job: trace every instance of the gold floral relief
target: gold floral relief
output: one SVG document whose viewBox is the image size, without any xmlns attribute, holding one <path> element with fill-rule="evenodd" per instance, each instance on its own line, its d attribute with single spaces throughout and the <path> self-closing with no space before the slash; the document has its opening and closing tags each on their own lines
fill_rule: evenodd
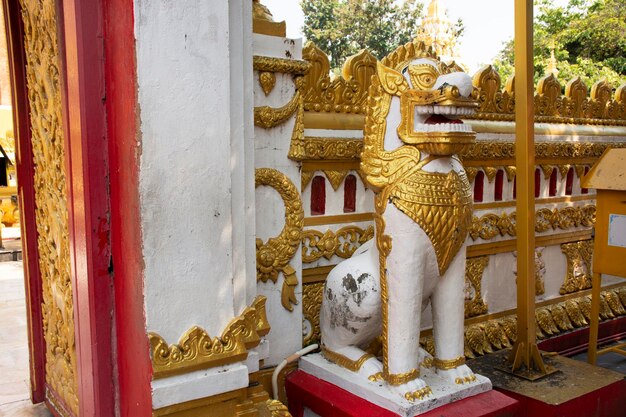
<svg viewBox="0 0 626 417">
<path fill-rule="evenodd" d="M 324 282 L 322 281 L 303 285 L 303 345 L 309 345 L 315 343 L 319 343 L 321 339 L 320 324 L 320 318 L 319 318 L 323 294 Z"/>
<path fill-rule="evenodd" d="M 596 206 L 591 204 L 581 206 L 574 206 L 549 209 L 545 208 L 538 209 L 535 214 L 535 232 L 540 233 L 555 230 L 566 230 L 577 227 L 591 227 L 595 222 Z M 482 239 L 489 240 L 498 236 L 507 237 L 516 237 L 516 212 L 508 213 L 504 212 L 500 214 L 488 213 L 480 217 L 474 216 L 471 226 L 469 230 L 469 234 L 472 240 Z"/>
<path fill-rule="evenodd" d="M 482 280 L 485 268 L 486 268 L 489 262 L 489 256 L 468 258 L 466 262 L 465 281 L 465 318 L 472 317 L 487 313 L 488 308 L 483 299 L 482 294 Z"/>
<path fill-rule="evenodd" d="M 304 220 L 304 213 L 299 190 L 286 175 L 275 169 L 269 168 L 257 168 L 255 175 L 255 186 L 269 186 L 278 192 L 284 202 L 285 210 L 285 224 L 278 237 L 270 238 L 265 242 L 257 238 L 256 242 L 257 274 L 257 280 L 264 282 L 270 281 L 276 282 L 281 271 L 284 278 L 281 294 L 281 300 L 283 307 L 289 311 L 293 311 L 293 305 L 298 303 L 294 292 L 298 282 L 295 269 L 289 264 L 300 245 Z"/>
<path fill-rule="evenodd" d="M 56 2 L 52 0 L 21 0 L 27 70 L 27 81 L 34 164 L 34 180 L 39 259 L 43 291 L 42 311 L 46 352 L 45 378 L 48 385 L 74 415 L 78 415 L 77 378 L 70 258 L 69 227 L 67 204 L 68 199 L 66 177 L 64 140 L 62 126 L 61 85 L 57 29 Z"/>
<path fill-rule="evenodd" d="M 220 337 L 211 338 L 204 329 L 194 325 L 182 336 L 177 344 L 169 345 L 161 336 L 154 332 L 149 332 L 150 351 L 153 370 L 153 378 L 157 379 L 190 372 L 196 370 L 205 369 L 246 360 L 248 350 L 258 346 L 262 337 L 269 333 L 270 327 L 266 314 L 266 298 L 262 296 L 257 296 L 251 305 L 244 310 L 240 316 L 236 317 L 228 324 Z"/>
<path fill-rule="evenodd" d="M 316 261 L 323 257 L 330 261 L 334 255 L 344 259 L 350 258 L 359 247 L 374 236 L 374 226 L 369 226 L 365 229 L 355 226 L 346 226 L 334 232 L 330 230 L 323 232 L 311 229 L 303 231 L 302 236 L 302 259 L 303 263 L 311 263 Z"/>
<path fill-rule="evenodd" d="M 566 255 L 567 265 L 567 270 L 564 282 L 559 291 L 563 295 L 591 288 L 592 272 L 593 239 L 561 244 L 561 252 Z"/>
</svg>

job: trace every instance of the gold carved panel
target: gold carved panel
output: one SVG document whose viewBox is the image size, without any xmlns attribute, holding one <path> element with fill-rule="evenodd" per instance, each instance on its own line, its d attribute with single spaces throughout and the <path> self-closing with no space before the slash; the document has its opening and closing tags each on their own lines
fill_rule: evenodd
<svg viewBox="0 0 626 417">
<path fill-rule="evenodd" d="M 587 227 L 591 227 L 595 222 L 595 217 L 596 209 L 595 205 L 590 204 L 583 206 L 575 206 L 552 209 L 542 208 L 536 211 L 535 216 L 535 232 L 540 233 L 552 230 L 566 230 L 580 226 Z M 516 212 L 499 214 L 489 213 L 480 217 L 474 216 L 469 232 L 469 235 L 473 241 L 479 239 L 489 240 L 498 236 L 507 237 L 516 237 Z"/>
<path fill-rule="evenodd" d="M 486 268 L 489 262 L 489 256 L 481 256 L 479 257 L 468 258 L 466 262 L 465 283 L 465 318 L 472 317 L 487 313 L 488 308 L 483 299 L 482 294 L 482 280 L 485 268 Z"/>
<path fill-rule="evenodd" d="M 565 254 L 567 262 L 567 270 L 565 280 L 559 291 L 562 294 L 567 294 L 591 288 L 592 272 L 593 239 L 561 244 L 561 251 Z"/>
<path fill-rule="evenodd" d="M 311 263 L 323 257 L 330 260 L 334 255 L 344 259 L 350 258 L 357 248 L 369 240 L 374 236 L 374 230 L 373 226 L 369 226 L 365 229 L 355 226 L 346 226 L 335 232 L 328 230 L 325 233 L 317 230 L 305 230 L 302 234 L 302 257 L 303 263 Z"/>
<path fill-rule="evenodd" d="M 324 287 L 324 281 L 312 283 L 303 285 L 303 333 L 304 337 L 303 342 L 304 346 L 315 343 L 319 343 L 321 337 L 320 328 L 320 319 L 319 319 Z"/>
<path fill-rule="evenodd" d="M 34 179 L 39 258 L 43 292 L 42 310 L 46 351 L 45 380 L 47 384 L 72 414 L 78 415 L 77 374 L 70 260 L 70 249 L 67 204 L 68 200 L 66 178 L 64 139 L 62 127 L 62 112 L 59 52 L 57 29 L 56 2 L 52 0 L 21 0 L 27 70 L 27 84 L 30 113 L 33 155 L 34 161 Z"/>
</svg>

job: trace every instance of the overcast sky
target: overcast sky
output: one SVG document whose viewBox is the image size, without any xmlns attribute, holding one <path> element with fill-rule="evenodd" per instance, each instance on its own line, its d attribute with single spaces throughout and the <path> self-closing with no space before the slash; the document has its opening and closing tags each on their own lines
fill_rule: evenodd
<svg viewBox="0 0 626 417">
<path fill-rule="evenodd" d="M 482 64 L 490 63 L 500 50 L 503 43 L 513 37 L 514 29 L 514 18 L 513 14 L 514 0 L 439 0 L 447 8 L 450 19 L 454 22 L 460 17 L 464 21 L 465 31 L 459 42 L 459 52 L 462 62 L 467 65 L 472 73 L 478 70 Z M 302 38 L 303 15 L 299 0 L 261 0 L 268 7 L 277 21 L 285 20 L 287 24 L 287 33 L 290 38 Z M 556 0 L 552 3 L 561 4 L 566 4 L 568 0 Z M 427 5 L 430 0 L 421 0 Z"/>
</svg>

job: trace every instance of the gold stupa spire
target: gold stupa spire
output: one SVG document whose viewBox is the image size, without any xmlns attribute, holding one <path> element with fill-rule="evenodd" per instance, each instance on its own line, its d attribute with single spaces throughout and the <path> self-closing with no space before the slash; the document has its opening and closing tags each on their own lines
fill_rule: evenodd
<svg viewBox="0 0 626 417">
<path fill-rule="evenodd" d="M 553 43 L 550 48 L 550 56 L 546 69 L 546 75 L 553 74 L 555 78 L 556 77 L 557 77 L 559 72 L 557 68 L 557 61 L 554 53 L 555 47 Z"/>
<path fill-rule="evenodd" d="M 439 57 L 445 60 L 453 60 L 457 58 L 456 43 L 452 23 L 446 14 L 446 9 L 443 0 L 431 0 L 427 9 L 427 15 L 422 20 L 421 26 L 418 31 L 418 37 L 428 45 L 432 47 Z"/>
</svg>

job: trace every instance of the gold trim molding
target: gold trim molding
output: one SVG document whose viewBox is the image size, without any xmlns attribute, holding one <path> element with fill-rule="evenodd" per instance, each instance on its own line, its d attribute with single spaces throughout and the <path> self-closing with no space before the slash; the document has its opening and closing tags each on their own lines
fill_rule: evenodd
<svg viewBox="0 0 626 417">
<path fill-rule="evenodd" d="M 257 296 L 251 305 L 244 310 L 241 315 L 235 318 L 228 324 L 220 337 L 211 338 L 206 331 L 198 326 L 194 326 L 183 335 L 177 344 L 169 345 L 157 332 L 148 332 L 153 371 L 153 378 L 157 379 L 242 361 L 246 359 L 248 350 L 257 346 L 260 342 L 262 337 L 268 333 L 270 329 L 265 310 L 266 300 L 265 296 Z"/>
<path fill-rule="evenodd" d="M 300 101 L 300 94 L 297 90 L 291 100 L 281 107 L 275 108 L 267 106 L 254 107 L 254 125 L 267 129 L 273 128 L 285 122 L 292 117 L 294 113 L 298 110 Z"/>
<path fill-rule="evenodd" d="M 253 58 L 253 69 L 261 72 L 284 73 L 298 75 L 302 75 L 306 74 L 310 67 L 310 65 L 307 61 L 272 57 L 260 56 L 255 55 Z"/>
<path fill-rule="evenodd" d="M 596 209 L 595 205 L 590 204 L 582 206 L 574 206 L 550 209 L 546 208 L 542 208 L 536 211 L 535 218 L 535 232 L 540 233 L 552 230 L 567 230 L 578 226 L 591 227 L 595 222 L 595 217 Z M 469 230 L 469 235 L 473 241 L 478 239 L 489 240 L 497 236 L 505 236 L 516 237 L 516 221 L 515 223 L 516 212 L 499 214 L 489 213 L 480 217 L 474 216 L 471 226 Z"/>
<path fill-rule="evenodd" d="M 365 229 L 355 226 L 346 226 L 334 232 L 330 229 L 325 232 L 314 230 L 305 230 L 302 234 L 302 259 L 303 263 L 311 263 L 317 261 L 323 257 L 329 260 L 334 256 L 346 259 L 350 258 L 357 248 L 374 237 L 374 227 L 370 225 Z"/>
<path fill-rule="evenodd" d="M 257 237 L 256 242 L 257 276 L 257 281 L 266 282 L 270 280 L 275 283 L 280 272 L 284 274 L 284 279 L 281 294 L 281 300 L 283 307 L 289 311 L 293 311 L 293 305 L 298 303 L 295 294 L 295 288 L 298 283 L 295 269 L 289 263 L 295 254 L 301 242 L 304 214 L 299 190 L 287 176 L 276 169 L 268 168 L 257 168 L 255 175 L 255 187 L 264 186 L 269 186 L 278 192 L 284 202 L 285 214 L 285 224 L 280 234 L 274 238 L 269 238 L 266 243 Z"/>
<path fill-rule="evenodd" d="M 303 159 L 312 160 L 330 159 L 335 160 L 358 160 L 363 149 L 363 139 L 327 138 L 317 138 L 305 137 L 303 145 L 304 149 Z"/>
</svg>

